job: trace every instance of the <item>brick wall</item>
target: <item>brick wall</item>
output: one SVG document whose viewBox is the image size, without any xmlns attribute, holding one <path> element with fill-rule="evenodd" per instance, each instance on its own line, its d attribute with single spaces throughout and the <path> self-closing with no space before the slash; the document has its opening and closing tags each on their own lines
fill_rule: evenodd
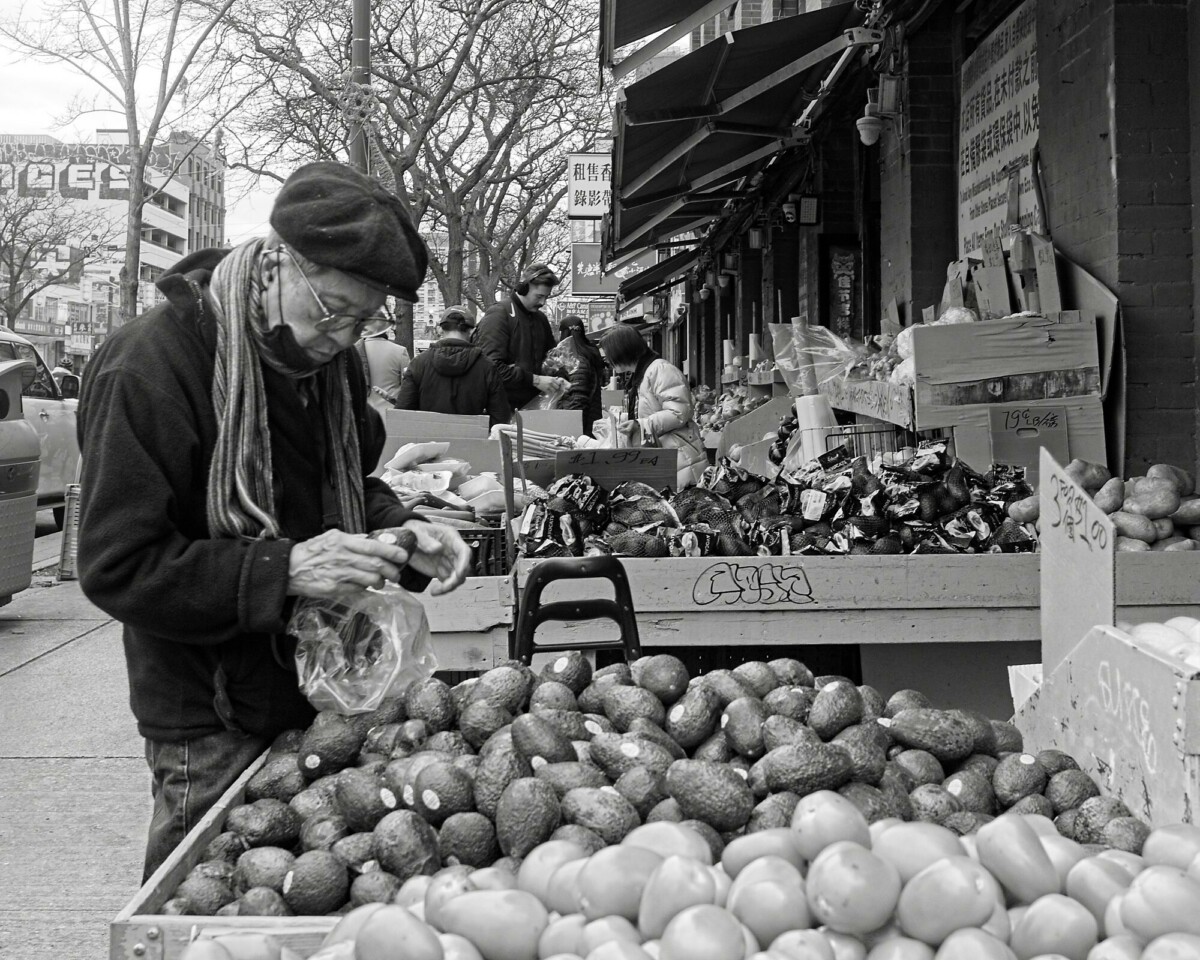
<svg viewBox="0 0 1200 960">
<path fill-rule="evenodd" d="M 739 0 L 732 19 L 732 29 L 742 29 L 760 24 L 764 19 L 763 14 L 766 3 L 762 0 Z"/>
<path fill-rule="evenodd" d="M 769 22 L 798 14 L 801 10 L 801 0 L 764 0 L 762 18 L 763 22 Z"/>
<path fill-rule="evenodd" d="M 955 151 L 956 87 L 953 52 L 953 9 L 945 5 L 908 40 L 904 51 L 906 82 L 903 129 L 894 121 L 886 121 L 879 144 L 881 203 L 881 263 L 880 310 L 894 298 L 900 305 L 905 319 L 919 318 L 924 307 L 937 302 L 944 287 L 946 264 L 956 257 L 957 202 L 957 159 Z"/>
<path fill-rule="evenodd" d="M 1196 322 L 1200 317 L 1200 55 L 1193 53 L 1189 60 L 1189 90 L 1193 92 L 1190 99 L 1191 141 L 1191 184 L 1193 207 L 1192 240 L 1193 324 L 1193 349 L 1196 360 L 1196 366 L 1200 366 L 1200 350 L 1195 349 L 1200 325 Z M 1200 51 L 1200 0 L 1192 0 L 1189 4 L 1188 44 L 1190 52 Z M 1197 450 L 1200 454 L 1200 394 L 1193 394 L 1193 404 L 1196 411 L 1196 429 L 1194 433 Z"/>
<path fill-rule="evenodd" d="M 1129 474 L 1141 474 L 1150 463 L 1166 461 L 1194 468 L 1196 461 L 1196 385 L 1194 241 L 1192 234 L 1192 116 L 1189 111 L 1188 10 L 1185 0 L 1150 3 L 1138 0 L 1044 0 L 1039 5 L 1038 30 L 1042 152 L 1049 226 L 1057 245 L 1114 291 L 1121 302 L 1127 357 L 1126 463 Z"/>
</svg>

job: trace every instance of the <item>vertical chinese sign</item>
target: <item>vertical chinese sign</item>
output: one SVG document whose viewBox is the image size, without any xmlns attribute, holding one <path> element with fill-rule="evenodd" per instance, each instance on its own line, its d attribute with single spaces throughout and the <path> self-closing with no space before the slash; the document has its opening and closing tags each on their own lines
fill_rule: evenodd
<svg viewBox="0 0 1200 960">
<path fill-rule="evenodd" d="M 858 276 L 858 252 L 851 247 L 831 246 L 829 250 L 829 274 L 830 326 L 838 336 L 844 338 L 861 337 L 862 331 L 853 330 Z"/>
<path fill-rule="evenodd" d="M 610 153 L 581 153 L 568 155 L 567 169 L 568 191 L 568 216 L 572 219 L 599 219 L 609 212 L 611 201 L 611 182 L 612 162 Z"/>
</svg>

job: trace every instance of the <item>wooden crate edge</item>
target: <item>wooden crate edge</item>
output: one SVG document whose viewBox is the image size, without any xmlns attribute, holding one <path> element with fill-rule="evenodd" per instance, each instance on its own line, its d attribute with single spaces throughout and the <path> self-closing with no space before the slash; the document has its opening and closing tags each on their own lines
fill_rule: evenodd
<svg viewBox="0 0 1200 960">
<path fill-rule="evenodd" d="M 261 754 L 239 777 L 187 835 L 158 869 L 146 882 L 113 920 L 112 924 L 127 921 L 135 915 L 152 913 L 165 902 L 195 864 L 206 846 L 220 832 L 229 809 L 243 800 L 247 783 L 267 761 L 269 749 Z"/>
</svg>

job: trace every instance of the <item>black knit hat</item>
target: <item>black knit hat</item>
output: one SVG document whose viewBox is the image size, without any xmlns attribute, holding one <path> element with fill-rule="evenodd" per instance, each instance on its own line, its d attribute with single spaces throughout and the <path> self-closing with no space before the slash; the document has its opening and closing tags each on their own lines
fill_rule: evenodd
<svg viewBox="0 0 1200 960">
<path fill-rule="evenodd" d="M 397 197 L 379 182 L 348 166 L 333 162 L 317 162 L 300 167 L 288 178 L 276 198 L 269 220 L 273 230 L 295 251 L 317 265 L 341 271 L 378 290 L 414 303 L 427 270 L 428 251 Z"/>
</svg>

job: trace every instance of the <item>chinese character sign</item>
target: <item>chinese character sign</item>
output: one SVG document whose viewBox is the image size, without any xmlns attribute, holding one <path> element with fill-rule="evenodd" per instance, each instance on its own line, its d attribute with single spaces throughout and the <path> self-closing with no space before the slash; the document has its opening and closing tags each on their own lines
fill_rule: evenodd
<svg viewBox="0 0 1200 960">
<path fill-rule="evenodd" d="M 611 185 L 612 163 L 610 154 L 568 154 L 567 172 L 568 198 L 568 217 L 578 219 L 599 219 L 609 212 L 611 204 Z"/>
<path fill-rule="evenodd" d="M 1018 181 L 1018 209 L 1021 226 L 1033 226 L 1035 189 L 1029 164 L 1030 151 L 1037 142 L 1039 127 L 1038 75 L 1036 41 L 1036 8 L 1033 0 L 1028 0 L 1002 22 L 963 64 L 961 77 L 959 202 L 959 255 L 979 254 L 987 235 L 1003 234 L 1008 215 L 1010 170 L 1016 170 Z"/>
<path fill-rule="evenodd" d="M 572 294 L 578 296 L 606 295 L 615 296 L 622 281 L 654 265 L 657 261 L 657 255 L 653 250 L 645 251 L 633 259 L 625 262 L 618 269 L 605 273 L 601 271 L 600 243 L 572 243 Z"/>
</svg>

